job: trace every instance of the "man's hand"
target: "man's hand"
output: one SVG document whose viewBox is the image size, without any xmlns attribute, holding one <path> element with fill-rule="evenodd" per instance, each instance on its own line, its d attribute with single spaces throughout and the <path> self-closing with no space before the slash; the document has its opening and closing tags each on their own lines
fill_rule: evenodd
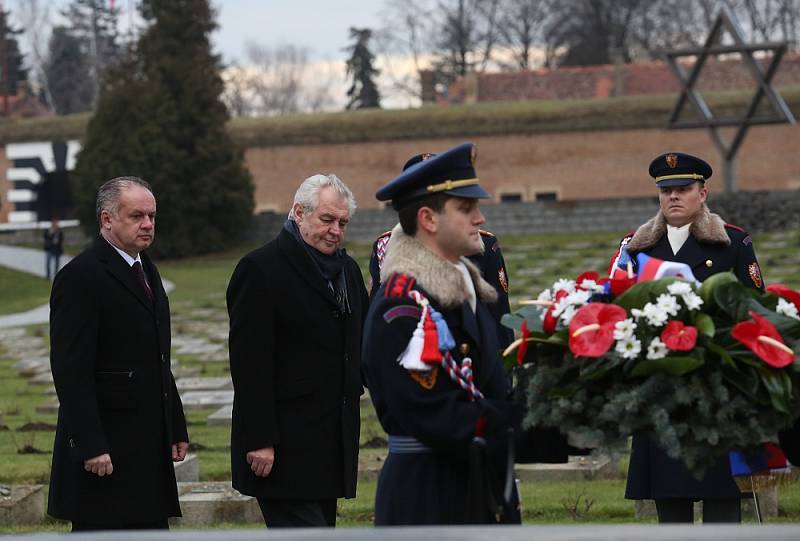
<svg viewBox="0 0 800 541">
<path fill-rule="evenodd" d="M 107 453 L 88 459 L 84 461 L 84 469 L 101 477 L 105 475 L 111 475 L 113 471 L 113 465 L 111 459 L 110 454 Z"/>
<path fill-rule="evenodd" d="M 189 444 L 188 442 L 179 442 L 172 445 L 172 460 L 175 462 L 180 462 L 184 460 L 186 456 L 188 450 Z"/>
<path fill-rule="evenodd" d="M 267 477 L 270 473 L 272 469 L 275 457 L 274 447 L 265 448 L 248 452 L 246 456 L 247 463 L 250 464 L 252 470 L 256 476 L 263 477 Z"/>
</svg>

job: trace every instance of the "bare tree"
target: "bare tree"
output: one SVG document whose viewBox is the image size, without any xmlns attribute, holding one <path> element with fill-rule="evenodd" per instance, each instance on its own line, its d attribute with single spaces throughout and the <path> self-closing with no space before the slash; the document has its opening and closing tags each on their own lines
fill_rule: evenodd
<svg viewBox="0 0 800 541">
<path fill-rule="evenodd" d="M 533 60 L 532 54 L 537 45 L 540 49 L 544 42 L 543 31 L 550 15 L 550 6 L 551 0 L 503 0 L 500 6 L 501 12 L 498 28 L 503 45 L 509 49 L 513 59 L 514 67 L 521 69 L 531 69 Z"/>
<path fill-rule="evenodd" d="M 41 91 L 49 108 L 53 109 L 54 105 L 47 74 L 45 69 L 46 55 L 51 28 L 50 17 L 50 5 L 49 1 L 31 0 L 22 0 L 17 2 L 16 15 L 23 29 L 24 41 L 29 52 L 28 59 L 37 85 Z"/>
</svg>

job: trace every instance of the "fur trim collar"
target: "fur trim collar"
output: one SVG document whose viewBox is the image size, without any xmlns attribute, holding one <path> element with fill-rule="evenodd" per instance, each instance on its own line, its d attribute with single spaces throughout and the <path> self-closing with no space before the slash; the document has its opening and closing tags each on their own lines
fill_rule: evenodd
<svg viewBox="0 0 800 541">
<path fill-rule="evenodd" d="M 729 246 L 731 242 L 725 228 L 725 223 L 720 216 L 710 211 L 704 203 L 698 216 L 692 223 L 690 227 L 690 234 L 699 242 L 718 244 Z M 667 232 L 667 224 L 661 210 L 656 216 L 638 228 L 626 246 L 630 252 L 639 252 L 653 247 Z"/>
<path fill-rule="evenodd" d="M 403 273 L 413 276 L 420 287 L 436 299 L 443 308 L 450 309 L 460 306 L 468 299 L 467 291 L 462 274 L 457 268 L 434 253 L 413 237 L 406 235 L 399 224 L 394 229 L 386 249 L 385 259 L 380 273 L 381 282 L 385 282 L 392 273 Z M 484 302 L 493 303 L 497 301 L 497 291 L 483 279 L 479 270 L 469 259 L 462 257 L 461 261 L 465 264 L 472 277 L 478 299 Z"/>
</svg>

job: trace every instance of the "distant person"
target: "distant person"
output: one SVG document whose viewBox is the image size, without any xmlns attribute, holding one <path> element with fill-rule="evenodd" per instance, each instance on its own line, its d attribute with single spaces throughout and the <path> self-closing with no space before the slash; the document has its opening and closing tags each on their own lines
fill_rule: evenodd
<svg viewBox="0 0 800 541">
<path fill-rule="evenodd" d="M 315 175 L 305 180 L 296 191 L 290 216 L 275 239 L 241 258 L 228 285 L 227 304 L 230 320 L 229 350 L 234 392 L 231 444 L 232 486 L 240 492 L 257 498 L 267 527 L 335 527 L 337 498 L 355 498 L 358 467 L 361 381 L 360 350 L 363 323 L 369 302 L 361 271 L 342 247 L 346 230 L 356 206 L 352 192 L 336 175 Z"/>
<path fill-rule="evenodd" d="M 624 269 L 629 259 L 635 266 L 636 254 L 641 253 L 664 260 L 684 263 L 690 266 L 695 277 L 702 281 L 717 273 L 732 271 L 742 284 L 760 291 L 764 290 L 763 280 L 750 235 L 739 227 L 724 222 L 717 214 L 711 213 L 706 204 L 708 192 L 706 183 L 712 174 L 712 167 L 700 158 L 686 154 L 674 152 L 658 156 L 650 164 L 649 171 L 659 195 L 660 209 L 656 216 L 622 239 L 619 250 L 612 261 L 611 274 L 617 268 Z M 733 479 L 728 458 L 719 460 L 707 470 L 702 479 L 696 479 L 681 461 L 671 458 L 646 434 L 638 434 L 633 437 L 625 498 L 634 500 L 647 499 L 655 500 L 659 523 L 690 523 L 694 520 L 693 501 L 703 500 L 703 522 L 741 522 L 740 491 Z"/>
<path fill-rule="evenodd" d="M 50 226 L 43 234 L 45 258 L 45 269 L 46 279 L 50 280 L 54 278 L 60 267 L 60 258 L 63 253 L 63 232 L 59 226 L 58 218 L 53 218 Z"/>
<path fill-rule="evenodd" d="M 156 201 L 149 185 L 138 177 L 118 177 L 103 184 L 97 193 L 96 210 L 101 231 L 92 246 L 70 261 L 55 277 L 50 300 L 51 367 L 59 405 L 50 480 L 48 515 L 72 521 L 72 531 L 134 529 L 168 529 L 168 517 L 181 516 L 173 462 L 184 460 L 188 447 L 188 434 L 182 406 L 170 368 L 170 316 L 168 300 L 157 269 L 145 252 L 155 236 Z"/>
</svg>

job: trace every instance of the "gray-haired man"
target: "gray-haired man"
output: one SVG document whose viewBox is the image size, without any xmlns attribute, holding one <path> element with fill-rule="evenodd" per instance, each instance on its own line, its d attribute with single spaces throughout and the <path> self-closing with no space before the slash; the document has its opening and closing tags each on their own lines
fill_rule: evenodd
<svg viewBox="0 0 800 541">
<path fill-rule="evenodd" d="M 243 257 L 235 269 L 226 294 L 230 321 L 230 363 L 235 392 L 231 441 L 232 482 L 238 491 L 257 498 L 268 527 L 335 526 L 337 497 L 355 497 L 358 457 L 361 335 L 369 300 L 358 264 L 341 249 L 346 229 L 356 205 L 351 191 L 334 175 L 315 175 L 305 180 L 297 191 L 288 221 L 275 239 Z"/>
</svg>

